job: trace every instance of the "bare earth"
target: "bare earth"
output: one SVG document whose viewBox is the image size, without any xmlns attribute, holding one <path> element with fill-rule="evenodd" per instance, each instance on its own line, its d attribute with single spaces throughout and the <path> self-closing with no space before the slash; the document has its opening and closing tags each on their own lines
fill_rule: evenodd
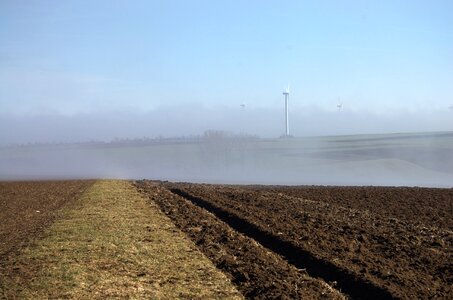
<svg viewBox="0 0 453 300">
<path fill-rule="evenodd" d="M 453 294 L 453 189 L 369 187 L 267 186 L 245 186 L 174 183 L 144 180 L 140 181 L 103 180 L 94 181 L 0 182 L 0 298 L 153 298 L 266 299 L 270 298 L 287 299 L 346 299 L 449 299 Z"/>
<path fill-rule="evenodd" d="M 0 264 L 10 252 L 17 251 L 31 240 L 40 237 L 45 229 L 50 226 L 62 208 L 71 204 L 79 198 L 94 182 L 89 180 L 75 180 L 71 181 L 51 181 L 29 182 L 0 182 Z"/>
<path fill-rule="evenodd" d="M 253 239 L 284 258 L 294 266 L 307 270 L 308 275 L 324 279 L 352 298 L 408 298 L 449 298 L 453 293 L 453 234 L 451 224 L 453 217 L 453 189 L 362 187 L 284 187 L 236 186 L 178 183 L 162 183 L 165 187 L 185 201 L 161 200 L 163 208 L 170 201 L 174 206 L 185 205 L 184 201 L 210 212 L 236 230 Z M 136 183 L 139 187 L 146 190 L 146 181 Z M 186 218 L 186 213 L 172 218 L 179 224 L 178 218 Z M 203 236 L 207 223 L 199 234 Z M 174 211 L 167 211 L 171 216 Z"/>
</svg>

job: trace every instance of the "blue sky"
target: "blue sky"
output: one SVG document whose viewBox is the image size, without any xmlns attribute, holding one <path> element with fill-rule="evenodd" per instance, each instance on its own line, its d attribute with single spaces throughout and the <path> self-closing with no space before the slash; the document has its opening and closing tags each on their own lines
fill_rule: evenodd
<svg viewBox="0 0 453 300">
<path fill-rule="evenodd" d="M 453 1 L 220 1 L 41 1 L 1 0 L 0 5 L 0 113 L 10 115 L 28 115 L 51 114 L 71 115 L 102 112 L 148 112 L 167 107 L 203 107 L 211 109 L 239 108 L 240 103 L 247 103 L 247 109 L 277 109 L 283 105 L 282 89 L 290 82 L 291 87 L 291 106 L 295 111 L 305 109 L 335 111 L 337 102 L 342 102 L 345 110 L 390 114 L 400 112 L 448 111 L 453 102 Z"/>
</svg>

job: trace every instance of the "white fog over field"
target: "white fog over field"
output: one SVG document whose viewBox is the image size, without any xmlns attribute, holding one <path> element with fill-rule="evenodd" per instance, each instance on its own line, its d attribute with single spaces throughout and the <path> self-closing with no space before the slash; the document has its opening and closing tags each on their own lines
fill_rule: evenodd
<svg viewBox="0 0 453 300">
<path fill-rule="evenodd" d="M 423 1 L 291 1 L 147 1 L 143 0 L 123 1 L 100 0 L 32 1 L 2 0 L 0 4 L 0 180 L 79 178 L 138 178 L 206 182 L 282 184 L 402 185 L 453 186 L 453 30 L 453 2 L 445 0 Z M 285 128 L 286 103 L 290 128 Z"/>
<path fill-rule="evenodd" d="M 208 132 L 205 136 L 189 139 L 119 141 L 112 143 L 103 143 L 9 147 L 0 149 L 0 180 L 32 179 L 79 178 L 124 178 L 135 179 L 148 178 L 161 180 L 220 183 L 255 184 L 324 185 L 371 185 L 453 187 L 453 132 L 437 133 L 368 135 L 276 139 L 261 139 L 249 137 L 232 137 L 220 132 Z"/>
</svg>

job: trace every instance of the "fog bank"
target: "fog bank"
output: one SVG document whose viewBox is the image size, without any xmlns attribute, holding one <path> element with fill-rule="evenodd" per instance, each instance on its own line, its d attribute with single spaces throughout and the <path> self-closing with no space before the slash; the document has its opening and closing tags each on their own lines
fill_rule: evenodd
<svg viewBox="0 0 453 300">
<path fill-rule="evenodd" d="M 265 138 L 279 137 L 284 131 L 284 108 L 237 107 L 219 107 L 211 108 L 194 104 L 193 105 L 160 107 L 147 112 L 127 111 L 65 115 L 55 113 L 19 115 L 0 113 L 0 145 L 37 143 L 81 142 L 94 140 L 101 141 L 110 141 L 116 138 L 169 137 L 200 135 L 207 130 L 218 130 L 256 135 Z M 291 134 L 298 137 L 312 136 L 360 134 L 407 132 L 453 131 L 453 110 L 438 110 L 385 112 L 355 111 L 346 107 L 341 109 L 322 109 L 318 107 L 295 107 L 290 110 L 290 126 Z"/>
<path fill-rule="evenodd" d="M 111 144 L 97 143 L 89 144 L 49 145 L 0 148 L 0 180 L 83 178 L 97 178 L 150 179 L 199 182 L 248 184 L 321 185 L 373 185 L 453 187 L 453 132 L 432 134 L 406 134 L 343 136 L 310 138 L 274 139 L 236 138 L 220 134 L 205 136 L 201 139 L 191 139 L 152 141 L 148 143 L 115 143 Z"/>
</svg>

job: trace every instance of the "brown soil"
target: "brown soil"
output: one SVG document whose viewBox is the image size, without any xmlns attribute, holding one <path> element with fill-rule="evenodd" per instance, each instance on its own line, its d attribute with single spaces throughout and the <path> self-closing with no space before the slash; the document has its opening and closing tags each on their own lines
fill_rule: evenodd
<svg viewBox="0 0 453 300">
<path fill-rule="evenodd" d="M 451 298 L 453 291 L 453 189 L 398 188 L 376 187 L 314 187 L 239 186 L 163 183 L 140 181 L 135 185 L 151 199 L 195 242 L 202 252 L 212 260 L 216 266 L 228 274 L 241 292 L 248 298 L 341 298 L 345 295 L 357 299 L 401 298 L 410 299 Z M 43 232 L 57 218 L 61 208 L 72 205 L 95 181 L 51 181 L 45 182 L 0 182 L 0 279 L 2 275 L 2 264 L 32 241 L 43 236 Z"/>
<path fill-rule="evenodd" d="M 210 211 L 238 231 L 259 242 L 270 250 L 280 255 L 297 268 L 306 268 L 309 275 L 322 278 L 326 281 L 337 281 L 337 287 L 353 298 L 449 298 L 453 293 L 453 234 L 451 230 L 453 197 L 451 189 L 392 188 L 365 187 L 359 188 L 329 188 L 315 187 L 301 188 L 279 187 L 248 187 L 213 185 L 179 184 L 165 183 L 167 188 L 189 201 L 178 201 L 175 206 L 190 202 Z"/>
<path fill-rule="evenodd" d="M 329 203 L 349 208 L 361 210 L 367 210 L 372 213 L 409 222 L 420 225 L 435 226 L 451 230 L 453 230 L 453 189 L 424 188 L 412 187 L 337 187 L 333 186 L 329 187 L 314 186 L 302 187 L 280 186 L 248 186 L 247 189 L 264 191 L 276 193 L 284 193 L 285 195 Z"/>
<path fill-rule="evenodd" d="M 79 181 L 47 181 L 25 182 L 0 182 L 0 262 L 3 262 L 8 255 L 19 250 L 32 240 L 38 237 L 43 233 L 44 229 L 50 226 L 61 208 L 75 200 L 87 189 L 95 182 L 88 180 L 81 180 Z"/>
<path fill-rule="evenodd" d="M 247 298 L 262 299 L 298 299 L 302 298 L 311 299 L 327 298 L 334 299 L 340 299 L 345 298 L 342 294 L 323 281 L 309 277 L 305 270 L 297 268 L 287 262 L 279 256 L 258 244 L 255 240 L 244 236 L 220 220 L 214 215 L 170 191 L 164 187 L 149 181 L 140 181 L 135 183 L 139 191 L 149 196 L 150 199 L 159 205 L 163 212 L 167 214 L 181 230 L 185 232 L 196 244 L 202 252 L 212 260 L 217 267 L 231 276 L 233 282 Z"/>
</svg>

